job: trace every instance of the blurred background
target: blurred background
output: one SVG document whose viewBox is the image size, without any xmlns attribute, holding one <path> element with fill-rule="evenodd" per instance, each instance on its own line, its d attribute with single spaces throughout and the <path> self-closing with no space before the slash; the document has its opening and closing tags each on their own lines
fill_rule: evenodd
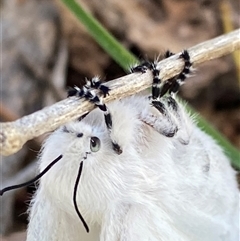
<svg viewBox="0 0 240 241">
<path fill-rule="evenodd" d="M 1 88 L 0 92 L 1 98 L 0 121 L 12 121 L 50 105 L 66 97 L 66 87 L 85 83 L 85 77 L 90 78 L 98 74 L 105 81 L 125 75 L 124 70 L 120 67 L 108 56 L 88 33 L 82 24 L 77 21 L 60 0 L 0 0 L 1 20 Z M 139 0 L 118 1 L 114 0 L 78 0 L 79 3 L 97 19 L 128 49 L 140 59 L 153 59 L 168 49 L 173 52 L 177 52 L 227 32 L 229 24 L 232 29 L 240 28 L 240 2 L 236 0 Z M 240 103 L 239 72 L 237 72 L 237 62 L 231 54 L 222 58 L 204 63 L 196 69 L 194 76 L 190 78 L 180 91 L 180 95 L 186 100 L 224 135 L 228 138 L 233 145 L 240 149 Z M 0 232 L 2 236 L 1 241 L 24 241 L 27 222 L 27 207 L 36 187 L 32 186 L 27 188 L 9 192 L 0 199 Z M 8 157 L 1 157 L 0 163 L 1 187 L 25 182 L 37 174 L 36 158 L 42 142 L 46 135 L 28 142 L 18 153 Z"/>
</svg>

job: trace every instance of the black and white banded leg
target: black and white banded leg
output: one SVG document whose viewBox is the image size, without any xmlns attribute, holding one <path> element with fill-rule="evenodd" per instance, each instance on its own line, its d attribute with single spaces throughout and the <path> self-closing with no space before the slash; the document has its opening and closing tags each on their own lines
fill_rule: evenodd
<svg viewBox="0 0 240 241">
<path fill-rule="evenodd" d="M 89 99 L 85 97 L 87 97 L 88 93 L 91 89 L 99 89 L 105 98 L 109 93 L 110 89 L 102 83 L 99 77 L 94 77 L 91 79 L 90 80 L 86 78 L 86 84 L 81 88 L 77 87 L 79 86 L 69 87 L 68 92 L 68 97 L 75 96 L 80 98 L 84 98 Z M 80 121 L 85 117 L 87 116 L 89 112 L 88 112 L 82 116 L 81 116 L 77 119 Z"/>
<path fill-rule="evenodd" d="M 163 116 L 163 118 L 159 118 L 159 116 L 152 115 L 152 114 L 142 117 L 142 121 L 151 126 L 157 131 L 161 134 L 167 137 L 173 137 L 178 130 L 178 128 L 175 120 L 168 111 L 167 108 L 168 106 L 160 100 L 161 88 L 161 81 L 159 77 L 160 70 L 157 67 L 157 61 L 152 62 L 146 61 L 133 68 L 131 68 L 131 72 L 133 73 L 138 72 L 144 73 L 149 69 L 152 73 L 153 77 L 152 88 L 152 94 L 150 98 L 151 102 L 151 105 L 159 111 Z M 167 51 L 164 57 L 166 58 L 172 56 L 173 54 L 169 51 Z"/>
<path fill-rule="evenodd" d="M 101 98 L 98 97 L 94 91 L 90 91 L 86 94 L 85 98 L 89 100 L 89 101 L 94 103 L 102 112 L 103 110 L 104 115 L 105 123 L 109 132 L 110 132 L 110 136 L 111 136 L 112 126 L 113 128 L 112 118 L 111 113 L 110 113 L 108 108 L 107 107 L 103 102 Z M 111 137 L 112 143 L 113 149 L 117 154 L 121 154 L 122 152 L 122 150 L 118 143 L 112 138 Z"/>
<path fill-rule="evenodd" d="M 157 61 L 152 62 L 148 61 L 145 61 L 139 65 L 130 69 L 131 73 L 142 72 L 140 73 L 145 73 L 148 69 L 151 70 L 153 77 L 152 92 L 152 96 L 151 96 L 153 100 L 155 100 L 159 97 L 160 93 L 161 79 L 160 81 L 159 75 L 160 71 L 161 70 L 157 69 Z"/>
<path fill-rule="evenodd" d="M 131 69 L 131 72 L 138 72 L 145 73 L 148 69 L 152 71 L 153 79 L 152 88 L 151 105 L 157 109 L 164 117 L 162 120 L 155 120 L 155 116 L 147 117 L 147 122 L 151 125 L 160 133 L 168 137 L 172 137 L 178 132 L 179 126 L 179 122 L 181 122 L 181 115 L 180 115 L 177 103 L 173 97 L 173 95 L 178 91 L 180 86 L 184 81 L 187 77 L 190 72 L 190 69 L 192 65 L 188 51 L 184 50 L 180 56 L 184 61 L 184 67 L 181 73 L 176 77 L 170 79 L 164 82 L 161 87 L 161 81 L 159 77 L 160 70 L 157 67 L 157 62 L 151 62 L 147 61 Z M 174 55 L 171 51 L 167 51 L 164 57 L 166 58 L 170 57 Z M 166 93 L 169 93 L 170 95 L 163 99 Z"/>
<path fill-rule="evenodd" d="M 74 92 L 72 89 L 70 95 L 68 92 L 68 96 L 74 96 L 72 95 L 79 97 L 83 97 L 87 100 L 95 104 L 104 114 L 105 123 L 108 130 L 111 136 L 112 126 L 113 126 L 111 112 L 110 114 L 109 110 L 105 104 L 103 103 L 102 98 L 100 98 L 96 95 L 95 91 L 85 86 L 81 89 L 78 87 L 74 87 Z M 122 152 L 122 150 L 118 143 L 111 137 L 112 142 L 113 149 L 117 154 L 121 154 Z"/>
<path fill-rule="evenodd" d="M 181 128 L 182 127 L 182 123 L 180 122 L 185 122 L 182 117 L 181 113 L 182 111 L 180 110 L 176 101 L 174 98 L 174 94 L 177 93 L 180 87 L 188 76 L 191 70 L 192 63 L 191 63 L 189 54 L 187 50 L 184 50 L 180 55 L 180 56 L 184 61 L 184 67 L 182 71 L 177 77 L 167 80 L 163 85 L 161 89 L 160 94 L 158 99 L 152 101 L 152 105 L 160 111 L 160 112 L 165 114 L 165 116 L 169 119 L 171 123 L 175 123 L 176 125 L 175 131 L 174 134 L 178 132 Z M 170 57 L 174 54 L 169 51 L 167 51 L 165 55 L 166 58 Z M 188 137 L 184 138 L 183 137 L 182 143 L 187 143 L 186 139 L 188 139 Z M 168 92 L 170 95 L 168 96 L 164 95 Z M 163 111 L 162 109 L 164 109 L 164 112 Z M 165 108 L 162 107 L 164 106 Z"/>
<path fill-rule="evenodd" d="M 180 74 L 176 77 L 170 79 L 164 82 L 164 83 L 161 89 L 160 97 L 164 96 L 167 92 L 172 95 L 173 94 L 177 93 L 180 87 L 184 82 L 186 78 L 187 78 L 191 71 L 192 63 L 191 63 L 189 54 L 187 50 L 185 50 L 180 54 L 179 58 L 183 59 L 184 63 L 184 65 L 183 69 Z M 169 57 L 173 55 L 171 52 L 167 51 L 166 53 L 166 57 Z"/>
<path fill-rule="evenodd" d="M 77 96 L 81 98 L 85 97 L 86 93 L 91 89 L 99 89 L 105 98 L 108 95 L 110 90 L 109 87 L 108 87 L 103 84 L 102 83 L 99 77 L 94 77 L 91 79 L 86 79 L 86 83 L 82 88 L 76 87 L 78 86 L 71 87 L 69 88 L 68 93 L 68 97 L 73 96 Z"/>
<path fill-rule="evenodd" d="M 109 93 L 110 90 L 109 87 L 108 87 L 103 84 L 102 83 L 99 77 L 96 76 L 89 80 L 90 79 L 86 79 L 86 86 L 89 88 L 99 89 L 102 93 L 105 98 Z"/>
<path fill-rule="evenodd" d="M 80 98 L 84 98 L 86 91 L 87 93 L 87 88 L 83 86 L 83 88 L 80 88 L 76 86 L 72 87 L 69 87 L 68 90 L 68 97 L 75 96 Z"/>
</svg>

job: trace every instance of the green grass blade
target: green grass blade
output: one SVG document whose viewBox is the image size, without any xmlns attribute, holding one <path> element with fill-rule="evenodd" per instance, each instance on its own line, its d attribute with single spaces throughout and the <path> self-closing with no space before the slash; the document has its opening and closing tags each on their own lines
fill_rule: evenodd
<svg viewBox="0 0 240 241">
<path fill-rule="evenodd" d="M 132 54 L 109 33 L 97 20 L 83 9 L 76 1 L 72 0 L 62 0 L 62 1 L 74 14 L 86 28 L 95 40 L 125 71 L 128 71 L 130 66 L 133 64 L 138 62 L 138 59 Z"/>
<path fill-rule="evenodd" d="M 121 67 L 127 71 L 132 64 L 139 62 L 134 55 L 133 55 L 125 48 L 92 16 L 88 13 L 74 0 L 62 0 L 62 1 L 80 21 L 86 28 L 95 40 Z M 230 144 L 230 142 L 225 138 L 208 123 L 203 118 L 198 115 L 196 118 L 198 122 L 198 126 L 215 139 L 222 147 L 225 151 L 226 154 L 230 159 L 234 167 L 240 170 L 240 154 L 238 150 Z M 192 109 L 190 113 L 195 113 Z"/>
</svg>

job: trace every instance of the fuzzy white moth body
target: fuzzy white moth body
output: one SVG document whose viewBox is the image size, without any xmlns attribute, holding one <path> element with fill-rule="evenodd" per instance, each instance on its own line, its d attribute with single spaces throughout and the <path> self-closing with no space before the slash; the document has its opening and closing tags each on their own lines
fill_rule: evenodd
<svg viewBox="0 0 240 241">
<path fill-rule="evenodd" d="M 162 113 L 149 104 L 149 99 L 144 96 L 135 96 L 110 103 L 108 107 L 112 115 L 113 128 L 110 134 L 106 127 L 102 113 L 98 108 L 91 112 L 82 120 L 69 123 L 55 131 L 45 142 L 39 162 L 41 171 L 59 155 L 63 155 L 62 159 L 56 164 L 41 178 L 39 187 L 32 201 L 30 209 L 30 221 L 28 229 L 27 241 L 235 241 L 239 240 L 238 226 L 239 218 L 239 194 L 235 174 L 222 150 L 213 139 L 199 129 L 188 115 L 182 104 L 178 102 L 177 110 L 171 107 L 167 96 L 160 99 L 167 113 Z M 77 192 L 77 202 L 79 209 L 90 228 L 90 233 L 86 233 L 73 206 L 73 190 L 79 166 L 83 160 L 83 167 L 82 174 Z M 97 137 L 100 141 L 100 148 L 96 151 L 91 149 L 91 137 Z M 121 147 L 123 152 L 119 155 L 113 150 L 110 135 Z M 176 133 L 173 137 L 168 137 L 162 133 L 170 132 L 175 129 Z"/>
</svg>

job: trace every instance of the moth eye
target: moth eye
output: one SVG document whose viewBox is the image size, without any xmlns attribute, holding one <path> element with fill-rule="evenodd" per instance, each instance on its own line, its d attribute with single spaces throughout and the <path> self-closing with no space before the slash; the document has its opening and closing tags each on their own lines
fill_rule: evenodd
<svg viewBox="0 0 240 241">
<path fill-rule="evenodd" d="M 100 139 L 97 137 L 91 137 L 90 142 L 90 148 L 92 152 L 96 152 L 99 151 L 101 144 Z"/>
<path fill-rule="evenodd" d="M 81 138 L 83 135 L 83 133 L 78 133 L 77 136 L 79 138 Z"/>
</svg>

